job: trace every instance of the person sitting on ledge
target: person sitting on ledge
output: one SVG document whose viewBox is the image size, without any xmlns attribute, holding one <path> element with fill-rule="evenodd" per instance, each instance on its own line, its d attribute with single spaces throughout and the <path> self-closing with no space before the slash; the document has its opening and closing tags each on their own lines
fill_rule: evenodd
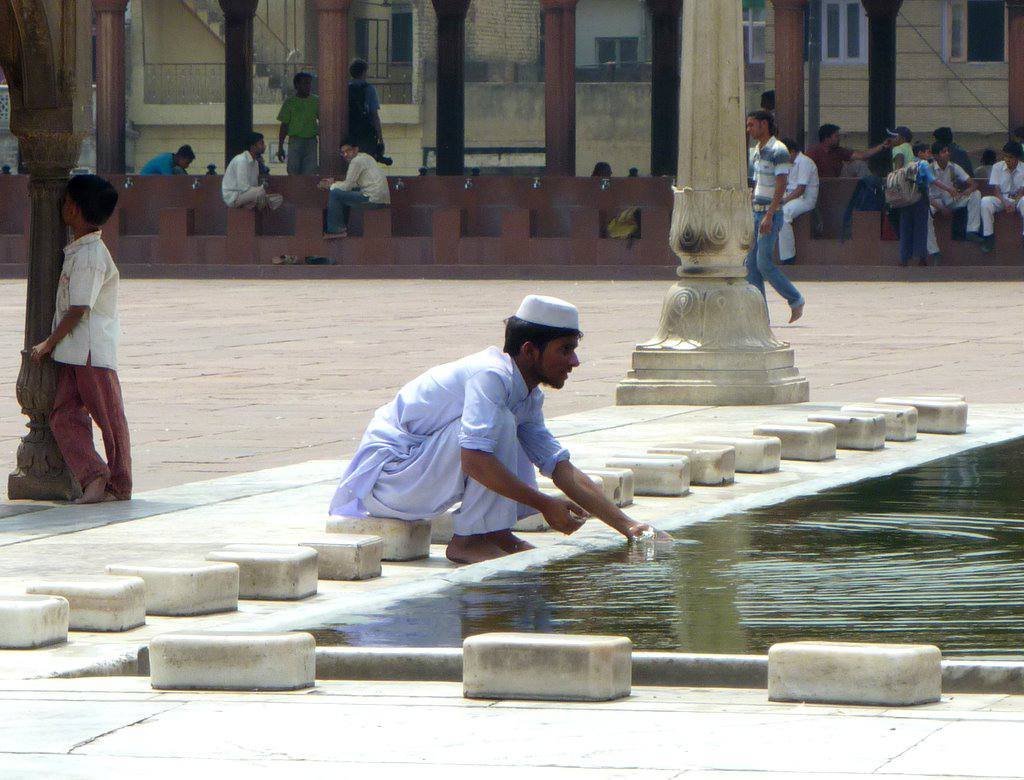
<svg viewBox="0 0 1024 780">
<path fill-rule="evenodd" d="M 275 210 L 283 204 L 282 195 L 269 193 L 266 185 L 261 183 L 260 159 L 266 150 L 264 136 L 260 133 L 254 132 L 249 135 L 246 150 L 237 155 L 229 162 L 222 180 L 222 196 L 226 205 L 231 208 L 268 209 Z"/>
<path fill-rule="evenodd" d="M 976 238 L 968 233 L 968 239 L 981 241 L 983 252 L 990 253 L 995 247 L 994 224 L 996 215 L 1001 213 L 1012 214 L 1017 211 L 1024 219 L 1024 165 L 1020 164 L 1023 155 L 1020 144 L 1011 141 L 1004 145 L 1002 152 L 1002 160 L 993 166 L 988 183 L 991 194 L 981 198 L 981 212 L 982 234 Z"/>
<path fill-rule="evenodd" d="M 365 209 L 380 209 L 390 205 L 390 194 L 386 176 L 373 157 L 361 151 L 358 140 L 350 139 L 341 146 L 341 154 L 348 164 L 345 180 L 337 181 L 327 178 L 320 180 L 319 187 L 330 191 L 328 205 L 326 239 L 346 238 L 349 215 L 352 208 Z"/>
<path fill-rule="evenodd" d="M 552 528 L 568 535 L 579 529 L 590 512 L 631 540 L 655 531 L 649 526 L 632 520 L 610 502 L 586 475 L 571 463 L 569 452 L 555 439 L 544 422 L 542 385 L 562 389 L 572 370 L 580 364 L 576 352 L 581 335 L 577 307 L 558 298 L 530 295 L 506 322 L 504 352 L 495 347 L 431 369 L 403 387 L 393 401 L 377 410 L 336 491 L 329 510 L 335 516 L 375 516 L 411 520 L 433 517 L 462 502 L 454 514 L 454 533 L 446 554 L 454 563 L 473 563 L 531 549 L 532 545 L 511 533 L 518 519 L 540 512 Z M 534 465 L 568 497 L 548 496 L 537 489 Z"/>
<path fill-rule="evenodd" d="M 140 175 L 182 175 L 187 174 L 187 169 L 196 157 L 191 145 L 182 145 L 176 152 L 169 152 L 158 155 L 148 161 L 140 171 Z"/>
</svg>

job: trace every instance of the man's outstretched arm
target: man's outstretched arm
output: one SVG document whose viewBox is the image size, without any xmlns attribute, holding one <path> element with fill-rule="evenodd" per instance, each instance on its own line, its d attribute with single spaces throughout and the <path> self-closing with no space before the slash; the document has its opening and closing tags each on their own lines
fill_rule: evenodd
<svg viewBox="0 0 1024 780">
<path fill-rule="evenodd" d="M 491 453 L 483 451 L 463 448 L 461 452 L 461 460 L 463 471 L 467 476 L 492 491 L 520 504 L 532 507 L 542 514 L 549 525 L 554 529 L 568 535 L 573 533 L 581 527 L 586 517 L 586 511 L 570 500 L 549 496 L 531 487 L 514 475 Z"/>
<path fill-rule="evenodd" d="M 588 512 L 604 522 L 630 539 L 637 539 L 644 533 L 649 531 L 657 533 L 651 526 L 633 520 L 606 498 L 603 493 L 589 477 L 566 459 L 557 464 L 552 474 L 552 479 L 556 486 L 567 496 Z"/>
</svg>

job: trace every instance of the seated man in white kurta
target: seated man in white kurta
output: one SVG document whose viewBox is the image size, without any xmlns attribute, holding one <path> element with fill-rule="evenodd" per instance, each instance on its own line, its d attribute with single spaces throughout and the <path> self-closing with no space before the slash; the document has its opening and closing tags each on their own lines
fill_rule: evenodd
<svg viewBox="0 0 1024 780">
<path fill-rule="evenodd" d="M 571 464 L 568 453 L 547 429 L 542 410 L 544 397 L 540 384 L 560 389 L 579 362 L 575 352 L 581 335 L 577 309 L 563 300 L 529 295 L 506 325 L 505 352 L 493 348 L 432 369 L 403 387 L 392 402 L 378 409 L 338 487 L 329 511 L 336 516 L 372 515 L 410 520 L 433 517 L 462 502 L 453 515 L 455 534 L 447 549 L 447 558 L 457 563 L 470 563 L 499 557 L 533 547 L 510 531 L 519 518 L 539 512 L 553 529 L 569 534 L 579 529 L 589 512 L 630 538 L 637 538 L 651 527 L 632 520 L 606 499 L 593 482 Z M 568 498 L 548 496 L 538 490 L 533 466 L 551 479 Z"/>
</svg>

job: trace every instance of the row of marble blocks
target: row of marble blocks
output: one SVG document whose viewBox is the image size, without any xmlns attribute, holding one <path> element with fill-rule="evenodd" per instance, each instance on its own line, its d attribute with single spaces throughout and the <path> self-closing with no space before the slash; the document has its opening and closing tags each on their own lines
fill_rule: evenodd
<svg viewBox="0 0 1024 780">
<path fill-rule="evenodd" d="M 365 517 L 332 516 L 327 521 L 328 538 L 338 534 L 357 535 L 372 535 L 382 540 L 381 557 L 383 561 L 396 562 L 416 560 L 429 557 L 431 540 L 431 519 L 405 520 L 373 516 Z"/>
</svg>

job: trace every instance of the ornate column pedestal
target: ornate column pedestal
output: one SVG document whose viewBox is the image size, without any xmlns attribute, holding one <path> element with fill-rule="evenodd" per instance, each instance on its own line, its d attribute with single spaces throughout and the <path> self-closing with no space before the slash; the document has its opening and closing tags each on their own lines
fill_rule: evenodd
<svg viewBox="0 0 1024 780">
<path fill-rule="evenodd" d="M 30 360 L 30 348 L 45 338 L 52 330 L 56 293 L 67 235 L 61 219 L 61 208 L 69 171 L 77 162 L 81 138 L 71 133 L 34 132 L 19 136 L 20 147 L 30 175 L 29 190 L 31 212 L 28 284 L 24 349 L 16 386 L 17 398 L 24 414 L 28 416 L 28 434 L 24 436 L 17 450 L 16 469 L 8 477 L 8 495 L 9 499 L 72 500 L 81 494 L 80 487 L 67 469 L 49 427 L 49 417 L 55 395 L 56 375 L 54 363 L 48 359 L 38 365 Z"/>
<path fill-rule="evenodd" d="M 348 17 L 351 0 L 317 0 L 316 5 L 318 30 L 318 88 L 320 103 L 320 170 L 323 175 L 339 176 L 344 172 L 339 151 L 348 127 Z"/>
<path fill-rule="evenodd" d="M 753 220 L 747 186 L 743 99 L 743 50 L 740 1 L 736 0 L 709 4 L 683 3 L 684 31 L 680 114 L 692 120 L 680 124 L 678 181 L 684 186 L 675 189 L 670 245 L 680 259 L 679 280 L 667 293 L 657 336 L 634 349 L 631 371 L 618 387 L 616 398 L 619 405 L 749 405 L 794 403 L 808 400 L 809 385 L 796 369 L 793 351 L 771 334 L 764 297 L 745 280 L 744 260 L 753 239 Z"/>
</svg>

